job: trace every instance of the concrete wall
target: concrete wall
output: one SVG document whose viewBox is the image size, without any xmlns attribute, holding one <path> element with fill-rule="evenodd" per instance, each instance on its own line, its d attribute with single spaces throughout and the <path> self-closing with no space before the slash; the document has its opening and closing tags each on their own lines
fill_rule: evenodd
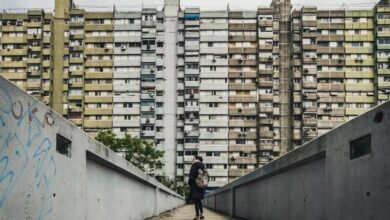
<svg viewBox="0 0 390 220">
<path fill-rule="evenodd" d="M 184 204 L 184 200 L 179 196 L 120 157 L 110 150 L 89 137 L 83 132 L 51 110 L 23 92 L 0 76 L 0 220 L 20 219 L 143 219 Z M 56 150 L 59 145 L 57 141 L 57 133 L 71 141 L 70 157 L 60 153 Z"/>
<path fill-rule="evenodd" d="M 231 183 L 208 194 L 205 200 L 206 206 L 228 214 L 246 219 L 261 220 L 274 220 L 296 219 L 347 220 L 388 219 L 390 214 L 390 101 L 340 126 L 280 158 Z M 354 159 L 350 157 L 351 152 L 350 147 L 352 141 L 369 134 L 371 135 L 371 153 Z"/>
</svg>

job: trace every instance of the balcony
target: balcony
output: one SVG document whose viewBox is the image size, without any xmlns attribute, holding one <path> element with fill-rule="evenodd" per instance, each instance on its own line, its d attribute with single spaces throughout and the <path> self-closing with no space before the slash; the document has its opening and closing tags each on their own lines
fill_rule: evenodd
<svg viewBox="0 0 390 220">
<path fill-rule="evenodd" d="M 229 115 L 251 115 L 255 116 L 257 113 L 257 112 L 256 108 L 229 108 Z"/>
<path fill-rule="evenodd" d="M 112 127 L 112 121 L 110 120 L 84 120 L 84 128 L 107 128 L 107 129 Z"/>
<path fill-rule="evenodd" d="M 257 102 L 257 97 L 255 96 L 243 96 L 235 95 L 233 96 L 229 96 L 229 102 Z"/>
<path fill-rule="evenodd" d="M 257 159 L 254 157 L 237 157 L 233 159 L 231 158 L 229 158 L 230 165 L 231 164 L 257 164 Z M 247 169 L 246 171 L 248 171 Z"/>
<path fill-rule="evenodd" d="M 113 61 L 111 60 L 88 60 L 85 62 L 85 66 L 89 66 L 92 67 L 96 66 L 101 67 L 112 67 L 113 65 Z"/>
<path fill-rule="evenodd" d="M 85 75 L 85 79 L 112 79 L 113 77 L 113 73 L 111 72 L 86 72 Z"/>
<path fill-rule="evenodd" d="M 317 126 L 317 119 L 303 119 L 303 126 L 306 126 L 313 127 Z"/>
<path fill-rule="evenodd" d="M 110 108 L 85 108 L 84 111 L 84 115 L 112 115 L 112 110 L 114 109 Z"/>
<path fill-rule="evenodd" d="M 229 83 L 229 90 L 256 90 L 257 88 L 257 87 L 256 83 Z"/>
<path fill-rule="evenodd" d="M 85 84 L 85 91 L 111 91 L 112 89 L 112 84 Z"/>
<path fill-rule="evenodd" d="M 229 132 L 229 139 L 257 139 L 256 132 Z"/>
<path fill-rule="evenodd" d="M 240 177 L 245 175 L 251 172 L 251 170 L 245 169 L 229 169 L 229 173 L 228 171 L 229 177 Z"/>
<path fill-rule="evenodd" d="M 369 83 L 347 83 L 346 86 L 345 90 L 348 91 L 374 91 L 374 85 Z"/>
<path fill-rule="evenodd" d="M 374 96 L 346 96 L 345 101 L 347 103 L 374 103 L 375 101 L 375 100 Z"/>
<path fill-rule="evenodd" d="M 320 91 L 344 91 L 344 84 L 340 83 L 318 83 L 317 90 Z"/>
<path fill-rule="evenodd" d="M 370 109 L 360 108 L 346 108 L 345 111 L 345 115 L 352 116 L 356 116 L 361 114 L 369 110 Z"/>
<path fill-rule="evenodd" d="M 373 66 L 374 64 L 374 60 L 372 59 L 367 59 L 356 61 L 358 60 L 352 59 L 347 59 L 346 62 L 346 66 Z"/>
<path fill-rule="evenodd" d="M 87 103 L 111 103 L 113 100 L 112 96 L 84 96 L 84 101 Z"/>
<path fill-rule="evenodd" d="M 229 122 L 229 126 L 234 127 L 256 127 L 257 125 L 256 120 L 249 121 L 239 120 L 230 120 Z"/>
<path fill-rule="evenodd" d="M 0 61 L 0 66 L 4 68 L 26 68 L 26 61 Z"/>
</svg>

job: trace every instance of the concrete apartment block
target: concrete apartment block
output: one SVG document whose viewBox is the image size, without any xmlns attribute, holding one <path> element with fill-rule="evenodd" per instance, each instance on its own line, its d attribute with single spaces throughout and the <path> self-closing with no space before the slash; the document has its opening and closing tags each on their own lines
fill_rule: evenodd
<svg viewBox="0 0 390 220">
<path fill-rule="evenodd" d="M 113 130 L 120 138 L 126 134 L 146 139 L 164 152 L 164 165 L 158 173 L 185 180 L 188 175 L 193 155 L 202 155 L 211 175 L 210 188 L 218 187 L 263 165 L 366 111 L 376 105 L 389 99 L 390 87 L 390 74 L 388 62 L 390 47 L 389 22 L 390 14 L 388 1 L 381 1 L 374 8 L 355 10 L 350 9 L 326 10 L 314 7 L 304 7 L 290 12 L 290 0 L 274 0 L 270 7 L 241 11 L 209 11 L 196 8 L 180 8 L 180 0 L 166 0 L 164 9 L 146 8 L 136 11 L 123 11 L 117 10 L 95 11 L 77 7 L 70 0 L 57 0 L 55 14 L 39 10 L 29 10 L 25 12 L 5 12 L 0 14 L 1 25 L 0 45 L 0 74 L 57 111 L 76 125 L 93 136 L 100 130 Z"/>
</svg>

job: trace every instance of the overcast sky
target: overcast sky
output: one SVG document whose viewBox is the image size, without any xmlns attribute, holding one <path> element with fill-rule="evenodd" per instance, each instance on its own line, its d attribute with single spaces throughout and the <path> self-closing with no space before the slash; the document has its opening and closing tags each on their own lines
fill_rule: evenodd
<svg viewBox="0 0 390 220">
<path fill-rule="evenodd" d="M 260 6 L 268 6 L 272 0 L 181 0 L 182 7 L 198 6 L 203 9 L 224 9 L 229 3 L 230 9 L 254 9 Z M 146 7 L 161 6 L 163 5 L 164 0 L 73 0 L 76 4 L 83 8 L 99 9 L 100 10 L 111 8 L 114 3 L 119 10 L 137 10 L 142 4 Z M 371 7 L 379 0 L 292 0 L 293 5 L 297 7 L 304 5 L 313 6 L 317 6 L 321 8 L 340 8 L 344 4 L 349 8 L 364 8 Z M 0 0 L 0 8 L 5 9 L 39 8 L 52 9 L 54 4 L 54 0 Z"/>
</svg>

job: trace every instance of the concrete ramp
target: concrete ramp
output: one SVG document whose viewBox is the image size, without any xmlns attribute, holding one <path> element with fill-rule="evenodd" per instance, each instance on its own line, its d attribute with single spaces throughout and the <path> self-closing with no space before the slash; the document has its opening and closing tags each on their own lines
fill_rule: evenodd
<svg viewBox="0 0 390 220">
<path fill-rule="evenodd" d="M 86 219 L 123 219 L 130 220 L 144 219 L 174 208 L 184 204 L 184 199 L 122 158 L 90 137 L 65 119 L 0 76 L 0 220 L 36 219 L 67 219 L 71 220 Z"/>
<path fill-rule="evenodd" d="M 289 219 L 294 220 L 298 219 L 303 220 L 347 220 L 390 219 L 390 102 L 387 102 L 317 138 L 259 169 L 224 186 L 212 192 L 206 196 L 206 206 L 215 210 L 237 217 L 254 220 L 284 220 Z"/>
</svg>

